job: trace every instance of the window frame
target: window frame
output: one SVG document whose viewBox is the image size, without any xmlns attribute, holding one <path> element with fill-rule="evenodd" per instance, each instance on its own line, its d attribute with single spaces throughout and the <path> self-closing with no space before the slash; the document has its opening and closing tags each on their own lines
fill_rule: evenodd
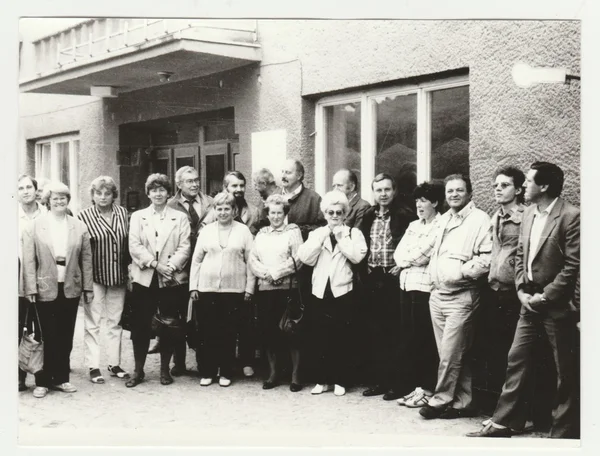
<svg viewBox="0 0 600 456">
<path fill-rule="evenodd" d="M 371 188 L 371 182 L 375 175 L 376 147 L 376 99 L 392 95 L 400 96 L 412 94 L 417 94 L 417 183 L 429 180 L 431 176 L 431 93 L 440 90 L 465 86 L 469 86 L 469 75 L 461 75 L 420 83 L 398 85 L 382 88 L 356 91 L 324 97 L 316 103 L 315 112 L 315 190 L 322 195 L 329 191 L 331 183 L 326 181 L 327 177 L 327 118 L 325 114 L 325 108 L 341 104 L 361 102 L 361 174 L 360 191 L 361 197 L 373 204 L 373 198 Z"/>
<path fill-rule="evenodd" d="M 81 144 L 79 134 L 74 133 L 64 135 L 56 136 L 40 139 L 35 142 L 35 175 L 36 179 L 45 178 L 55 181 L 60 181 L 60 160 L 58 144 L 69 143 L 69 152 L 68 156 L 69 164 L 69 189 L 71 193 L 71 199 L 69 206 L 73 212 L 79 211 L 79 186 L 78 157 Z M 46 176 L 42 175 L 42 161 L 43 147 L 50 144 L 50 175 Z"/>
</svg>

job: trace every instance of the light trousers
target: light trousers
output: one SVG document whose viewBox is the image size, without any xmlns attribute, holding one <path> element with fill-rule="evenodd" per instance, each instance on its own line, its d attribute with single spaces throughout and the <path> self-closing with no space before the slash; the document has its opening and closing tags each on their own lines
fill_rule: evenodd
<svg viewBox="0 0 600 456">
<path fill-rule="evenodd" d="M 91 304 L 84 304 L 84 329 L 85 363 L 88 368 L 100 368 L 100 336 L 101 320 L 104 315 L 106 330 L 105 339 L 108 364 L 112 366 L 120 366 L 121 358 L 121 346 L 122 328 L 119 324 L 123 310 L 127 285 L 106 286 L 94 282 L 93 286 L 94 298 Z"/>
<path fill-rule="evenodd" d="M 470 289 L 451 294 L 442 294 L 437 290 L 433 290 L 430 297 L 430 308 L 433 328 L 440 361 L 438 368 L 438 377 L 434 395 L 429 401 L 429 405 L 433 407 L 451 406 L 456 409 L 464 409 L 470 407 L 472 403 L 472 373 L 466 357 L 473 342 L 474 328 L 474 317 L 479 306 L 480 296 L 478 290 Z"/>
</svg>

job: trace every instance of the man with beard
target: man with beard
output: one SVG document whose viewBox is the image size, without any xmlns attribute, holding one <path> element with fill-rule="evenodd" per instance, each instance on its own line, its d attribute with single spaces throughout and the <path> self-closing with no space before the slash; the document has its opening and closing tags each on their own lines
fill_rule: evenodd
<svg viewBox="0 0 600 456">
<path fill-rule="evenodd" d="M 260 228 L 260 223 L 261 215 L 258 208 L 254 205 L 245 200 L 246 179 L 242 173 L 238 171 L 228 171 L 224 178 L 223 185 L 223 190 L 231 194 L 235 197 L 235 202 L 237 210 L 237 214 L 234 220 L 244 224 L 249 228 L 254 237 Z M 256 345 L 252 333 L 252 317 L 254 310 L 254 306 L 249 304 L 248 306 L 243 306 L 239 316 L 237 324 L 239 357 L 243 366 L 243 372 L 245 376 L 250 377 L 254 375 L 253 365 Z M 204 220 L 203 226 L 216 220 L 216 213 L 213 208 Z"/>
<path fill-rule="evenodd" d="M 185 213 L 187 215 L 191 230 L 190 237 L 190 245 L 191 243 L 190 256 L 193 254 L 199 230 L 212 204 L 212 198 L 200 192 L 200 182 L 199 175 L 196 169 L 190 166 L 184 166 L 177 170 L 175 177 L 175 181 L 178 189 L 174 196 L 168 201 L 167 206 Z M 185 362 L 186 356 L 186 347 L 184 339 L 175 350 L 174 355 L 174 365 L 170 375 L 177 376 L 183 375 L 187 371 Z M 180 312 L 184 319 L 188 313 L 189 306 L 194 304 L 188 302 L 182 302 Z M 149 351 L 149 353 L 159 353 L 159 341 Z M 196 360 L 199 367 L 200 364 L 200 350 L 196 350 Z M 186 270 L 189 275 L 190 269 L 190 261 L 186 266 Z"/>
<path fill-rule="evenodd" d="M 304 167 L 300 161 L 293 159 L 289 159 L 285 161 L 282 170 L 282 187 L 281 194 L 289 200 L 290 208 L 287 218 L 286 223 L 293 223 L 299 226 L 304 242 L 308 237 L 308 233 L 321 226 L 325 225 L 326 221 L 320 208 L 321 198 L 316 192 L 304 186 L 303 181 L 305 172 Z"/>
</svg>

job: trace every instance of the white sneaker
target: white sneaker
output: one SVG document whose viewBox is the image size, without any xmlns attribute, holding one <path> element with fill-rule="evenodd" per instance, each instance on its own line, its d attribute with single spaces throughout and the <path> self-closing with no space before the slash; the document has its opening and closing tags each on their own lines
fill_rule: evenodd
<svg viewBox="0 0 600 456">
<path fill-rule="evenodd" d="M 219 379 L 219 385 L 222 387 L 226 387 L 230 386 L 231 382 L 231 380 L 225 377 L 221 376 Z"/>
<path fill-rule="evenodd" d="M 423 390 L 419 387 L 417 387 L 417 388 L 407 395 L 406 395 L 402 397 L 397 400 L 398 405 L 404 406 L 409 401 L 417 394 Z"/>
<path fill-rule="evenodd" d="M 77 388 L 69 382 L 65 382 L 60 384 L 56 385 L 53 386 L 54 389 L 67 393 L 73 393 L 77 391 Z"/>
<path fill-rule="evenodd" d="M 311 390 L 311 394 L 315 395 L 322 394 L 327 389 L 326 385 L 316 384 L 314 388 Z"/>
<path fill-rule="evenodd" d="M 429 399 L 431 396 L 429 393 L 420 388 L 416 388 L 418 390 L 414 396 L 407 401 L 406 400 L 405 406 L 409 408 L 419 408 L 423 407 L 428 404 Z"/>
<path fill-rule="evenodd" d="M 33 391 L 33 396 L 36 398 L 43 398 L 47 395 L 48 391 L 48 389 L 47 387 L 37 386 Z"/>
<path fill-rule="evenodd" d="M 254 375 L 255 372 L 251 366 L 247 366 L 243 368 L 243 372 L 244 376 L 249 377 L 255 376 Z"/>
<path fill-rule="evenodd" d="M 210 386 L 208 385 L 212 384 L 213 380 L 212 378 L 201 378 L 200 383 L 201 386 Z"/>
<path fill-rule="evenodd" d="M 334 395 L 338 396 L 342 396 L 345 395 L 346 391 L 344 387 L 336 384 L 334 387 Z"/>
</svg>

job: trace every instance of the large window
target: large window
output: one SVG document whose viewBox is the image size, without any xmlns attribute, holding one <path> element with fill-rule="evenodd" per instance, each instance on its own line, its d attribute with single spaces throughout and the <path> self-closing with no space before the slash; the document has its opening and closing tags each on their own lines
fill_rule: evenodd
<svg viewBox="0 0 600 456">
<path fill-rule="evenodd" d="M 78 197 L 78 168 L 77 163 L 79 152 L 79 140 L 77 135 L 69 135 L 40 140 L 36 142 L 35 169 L 35 177 L 39 179 L 44 178 L 61 182 L 65 184 L 69 187 L 71 194 L 71 200 L 70 207 L 73 212 L 79 210 Z"/>
<path fill-rule="evenodd" d="M 317 102 L 316 115 L 317 137 L 315 159 L 315 176 L 316 190 L 322 194 L 330 189 L 333 174 L 340 168 L 350 168 L 359 174 L 362 197 L 372 201 L 370 183 L 375 175 L 382 172 L 388 173 L 396 179 L 399 196 L 412 206 L 411 193 L 417 184 L 430 179 L 443 179 L 447 174 L 460 173 L 469 174 L 469 92 L 467 77 L 458 77 L 435 82 L 367 91 L 325 98 Z"/>
</svg>

